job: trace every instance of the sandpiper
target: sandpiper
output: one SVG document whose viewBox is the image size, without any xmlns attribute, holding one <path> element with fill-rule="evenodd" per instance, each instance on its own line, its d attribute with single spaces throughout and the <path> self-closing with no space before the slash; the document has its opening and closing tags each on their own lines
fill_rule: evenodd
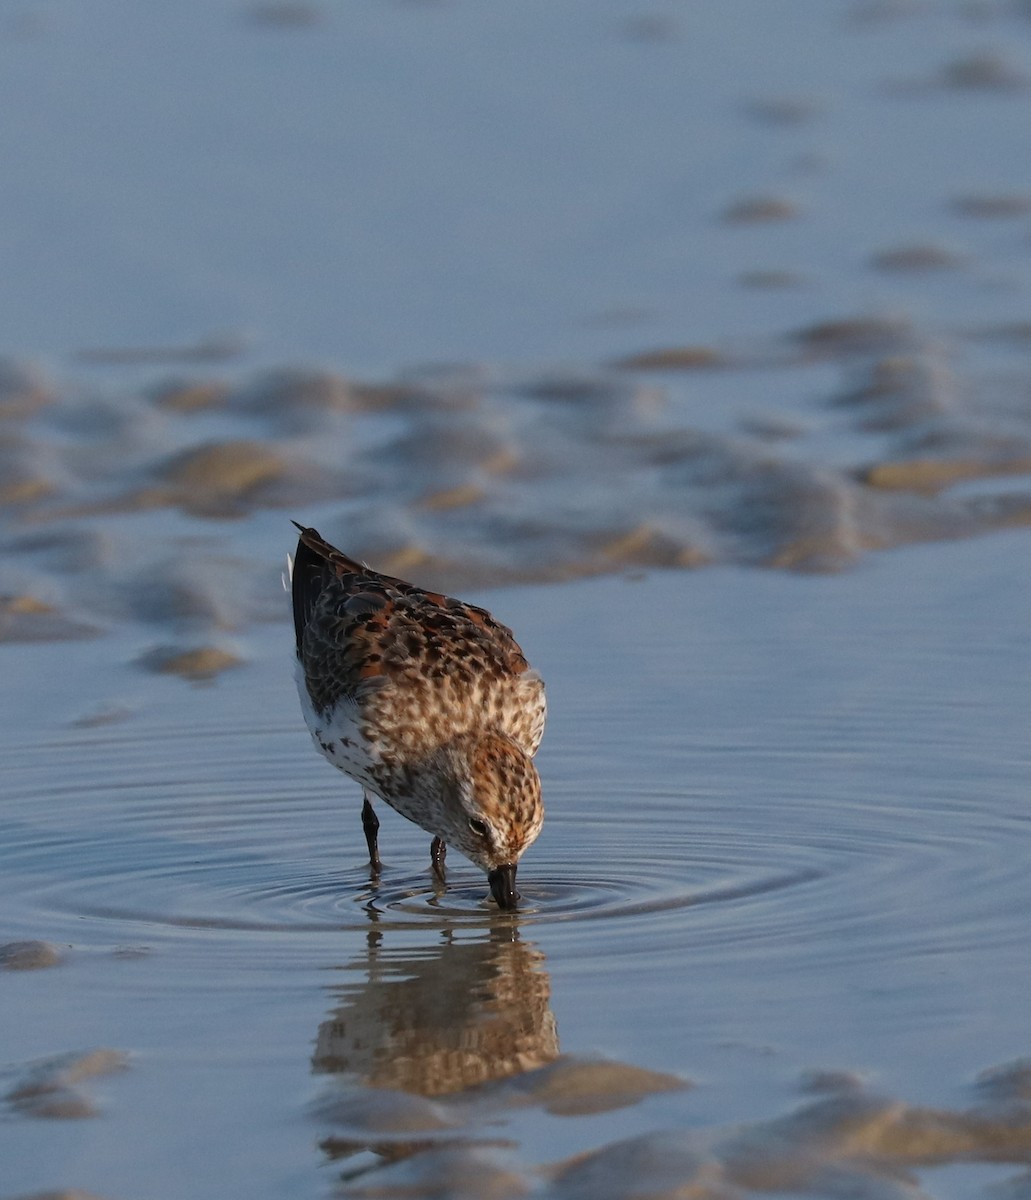
<svg viewBox="0 0 1031 1200">
<path fill-rule="evenodd" d="M 328 760 L 363 787 L 362 821 L 373 872 L 379 871 L 378 822 L 370 800 L 377 796 L 432 835 L 431 860 L 441 876 L 448 844 L 487 872 L 491 893 L 500 908 L 516 908 L 515 876 L 519 857 L 538 836 L 543 822 L 540 781 L 532 760 L 543 734 L 546 712 L 543 681 L 528 664 L 510 630 L 483 609 L 369 569 L 327 543 L 314 529 L 295 524 L 301 533 L 292 567 L 292 590 L 297 652 L 297 682 L 304 717 L 315 743 Z"/>
</svg>

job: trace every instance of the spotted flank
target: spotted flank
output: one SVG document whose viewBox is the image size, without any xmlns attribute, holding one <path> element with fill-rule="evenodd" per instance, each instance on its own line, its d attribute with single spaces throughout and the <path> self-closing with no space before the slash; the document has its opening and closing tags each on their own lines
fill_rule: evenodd
<svg viewBox="0 0 1031 1200">
<path fill-rule="evenodd" d="M 360 783 L 364 791 L 362 818 L 372 868 L 379 869 L 377 819 L 371 802 L 378 797 L 433 836 L 432 859 L 441 873 L 447 845 L 453 847 L 487 872 L 493 897 L 502 908 L 516 908 L 515 873 L 520 856 L 539 834 L 543 821 L 540 781 L 532 761 L 543 735 L 546 707 L 543 681 L 529 666 L 510 630 L 481 608 L 370 570 L 324 541 L 314 529 L 298 526 L 300 535 L 291 575 L 297 655 L 297 681 L 303 714 L 317 749 L 334 765 Z"/>
</svg>

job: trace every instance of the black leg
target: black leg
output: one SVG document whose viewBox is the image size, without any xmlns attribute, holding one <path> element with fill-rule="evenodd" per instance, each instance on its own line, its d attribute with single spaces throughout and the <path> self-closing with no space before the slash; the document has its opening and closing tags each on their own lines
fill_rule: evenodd
<svg viewBox="0 0 1031 1200">
<path fill-rule="evenodd" d="M 362 811 L 362 823 L 368 847 L 370 864 L 373 871 L 379 871 L 381 864 L 378 849 L 378 837 L 379 821 L 367 796 L 365 796 Z"/>
<path fill-rule="evenodd" d="M 439 876 L 443 878 L 445 874 L 445 861 L 447 849 L 446 843 L 439 837 L 434 837 L 431 843 L 431 860 L 433 869 Z"/>
</svg>

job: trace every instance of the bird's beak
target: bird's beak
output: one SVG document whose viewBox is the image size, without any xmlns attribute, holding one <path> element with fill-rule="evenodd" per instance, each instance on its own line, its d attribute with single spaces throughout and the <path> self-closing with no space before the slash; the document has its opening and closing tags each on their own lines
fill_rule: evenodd
<svg viewBox="0 0 1031 1200">
<path fill-rule="evenodd" d="M 515 880 L 517 864 L 511 863 L 496 868 L 488 873 L 488 880 L 493 897 L 500 908 L 504 910 L 514 910 L 517 906 L 518 894 L 515 888 Z"/>
</svg>

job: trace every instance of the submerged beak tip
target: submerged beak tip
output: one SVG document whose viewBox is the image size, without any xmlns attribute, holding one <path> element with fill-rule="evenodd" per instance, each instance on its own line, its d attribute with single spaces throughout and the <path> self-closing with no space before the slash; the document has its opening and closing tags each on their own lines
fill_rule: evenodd
<svg viewBox="0 0 1031 1200">
<path fill-rule="evenodd" d="M 504 910 L 513 910 L 517 908 L 518 894 L 515 887 L 516 864 L 505 864 L 488 872 L 488 880 L 493 898 L 500 908 Z"/>
</svg>

